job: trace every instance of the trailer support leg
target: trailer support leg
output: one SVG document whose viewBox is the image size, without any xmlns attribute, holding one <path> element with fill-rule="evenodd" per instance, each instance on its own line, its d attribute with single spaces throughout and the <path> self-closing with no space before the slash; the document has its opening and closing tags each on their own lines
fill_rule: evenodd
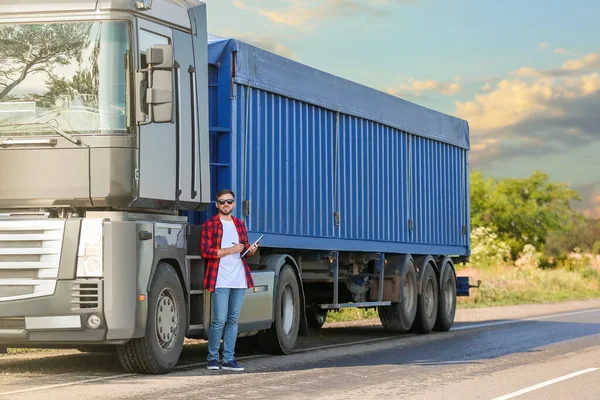
<svg viewBox="0 0 600 400">
<path fill-rule="evenodd" d="M 379 253 L 377 259 L 376 263 L 376 267 L 379 271 L 379 296 L 378 300 L 380 304 L 383 301 L 384 285 L 384 272 L 385 260 L 385 256 L 383 253 Z"/>
<path fill-rule="evenodd" d="M 331 261 L 332 263 L 333 274 L 334 282 L 334 287 L 333 304 L 338 304 L 339 300 L 339 253 L 337 252 L 333 252 Z"/>
</svg>

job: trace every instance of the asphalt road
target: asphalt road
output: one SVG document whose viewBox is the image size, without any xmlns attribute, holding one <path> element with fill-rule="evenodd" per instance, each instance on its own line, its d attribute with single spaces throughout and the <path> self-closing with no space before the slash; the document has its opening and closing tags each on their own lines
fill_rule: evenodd
<svg viewBox="0 0 600 400">
<path fill-rule="evenodd" d="M 202 355 L 187 350 L 182 366 L 176 372 L 163 376 L 145 376 L 121 374 L 109 355 L 74 354 L 61 356 L 73 362 L 58 370 L 51 365 L 58 361 L 43 359 L 13 363 L 0 371 L 0 399 L 15 399 L 131 399 L 162 398 L 177 399 L 228 398 L 342 399 L 355 398 L 466 399 L 600 399 L 600 307 L 519 320 L 512 319 L 458 324 L 449 332 L 424 335 L 402 335 L 390 338 L 376 325 L 337 329 L 326 329 L 301 342 L 301 350 L 289 356 L 250 355 L 240 362 L 247 368 L 243 373 L 206 370 Z M 20 380 L 11 380 L 9 374 L 19 371 Z"/>
</svg>

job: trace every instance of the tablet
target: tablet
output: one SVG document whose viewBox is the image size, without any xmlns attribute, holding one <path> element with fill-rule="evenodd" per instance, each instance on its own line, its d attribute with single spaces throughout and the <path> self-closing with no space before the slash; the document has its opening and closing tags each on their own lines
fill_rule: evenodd
<svg viewBox="0 0 600 400">
<path fill-rule="evenodd" d="M 249 250 L 250 248 L 251 247 L 259 242 L 265 235 L 264 234 L 262 235 L 251 245 L 250 245 L 248 249 L 242 253 L 241 257 L 244 257 Z"/>
</svg>

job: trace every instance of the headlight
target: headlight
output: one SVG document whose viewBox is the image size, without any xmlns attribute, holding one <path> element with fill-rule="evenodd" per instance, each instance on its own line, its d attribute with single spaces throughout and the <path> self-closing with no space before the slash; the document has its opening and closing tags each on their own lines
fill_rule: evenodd
<svg viewBox="0 0 600 400">
<path fill-rule="evenodd" d="M 103 273 L 103 219 L 83 219 L 81 229 L 79 244 L 77 268 L 77 277 L 102 277 Z"/>
</svg>

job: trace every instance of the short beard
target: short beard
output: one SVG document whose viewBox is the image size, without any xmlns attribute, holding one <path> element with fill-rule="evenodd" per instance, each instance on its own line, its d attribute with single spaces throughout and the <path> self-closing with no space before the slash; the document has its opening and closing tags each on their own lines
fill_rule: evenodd
<svg viewBox="0 0 600 400">
<path fill-rule="evenodd" d="M 221 211 L 219 208 L 218 212 L 220 215 L 224 215 L 227 216 L 231 215 L 233 211 L 232 209 L 227 212 Z"/>
</svg>

